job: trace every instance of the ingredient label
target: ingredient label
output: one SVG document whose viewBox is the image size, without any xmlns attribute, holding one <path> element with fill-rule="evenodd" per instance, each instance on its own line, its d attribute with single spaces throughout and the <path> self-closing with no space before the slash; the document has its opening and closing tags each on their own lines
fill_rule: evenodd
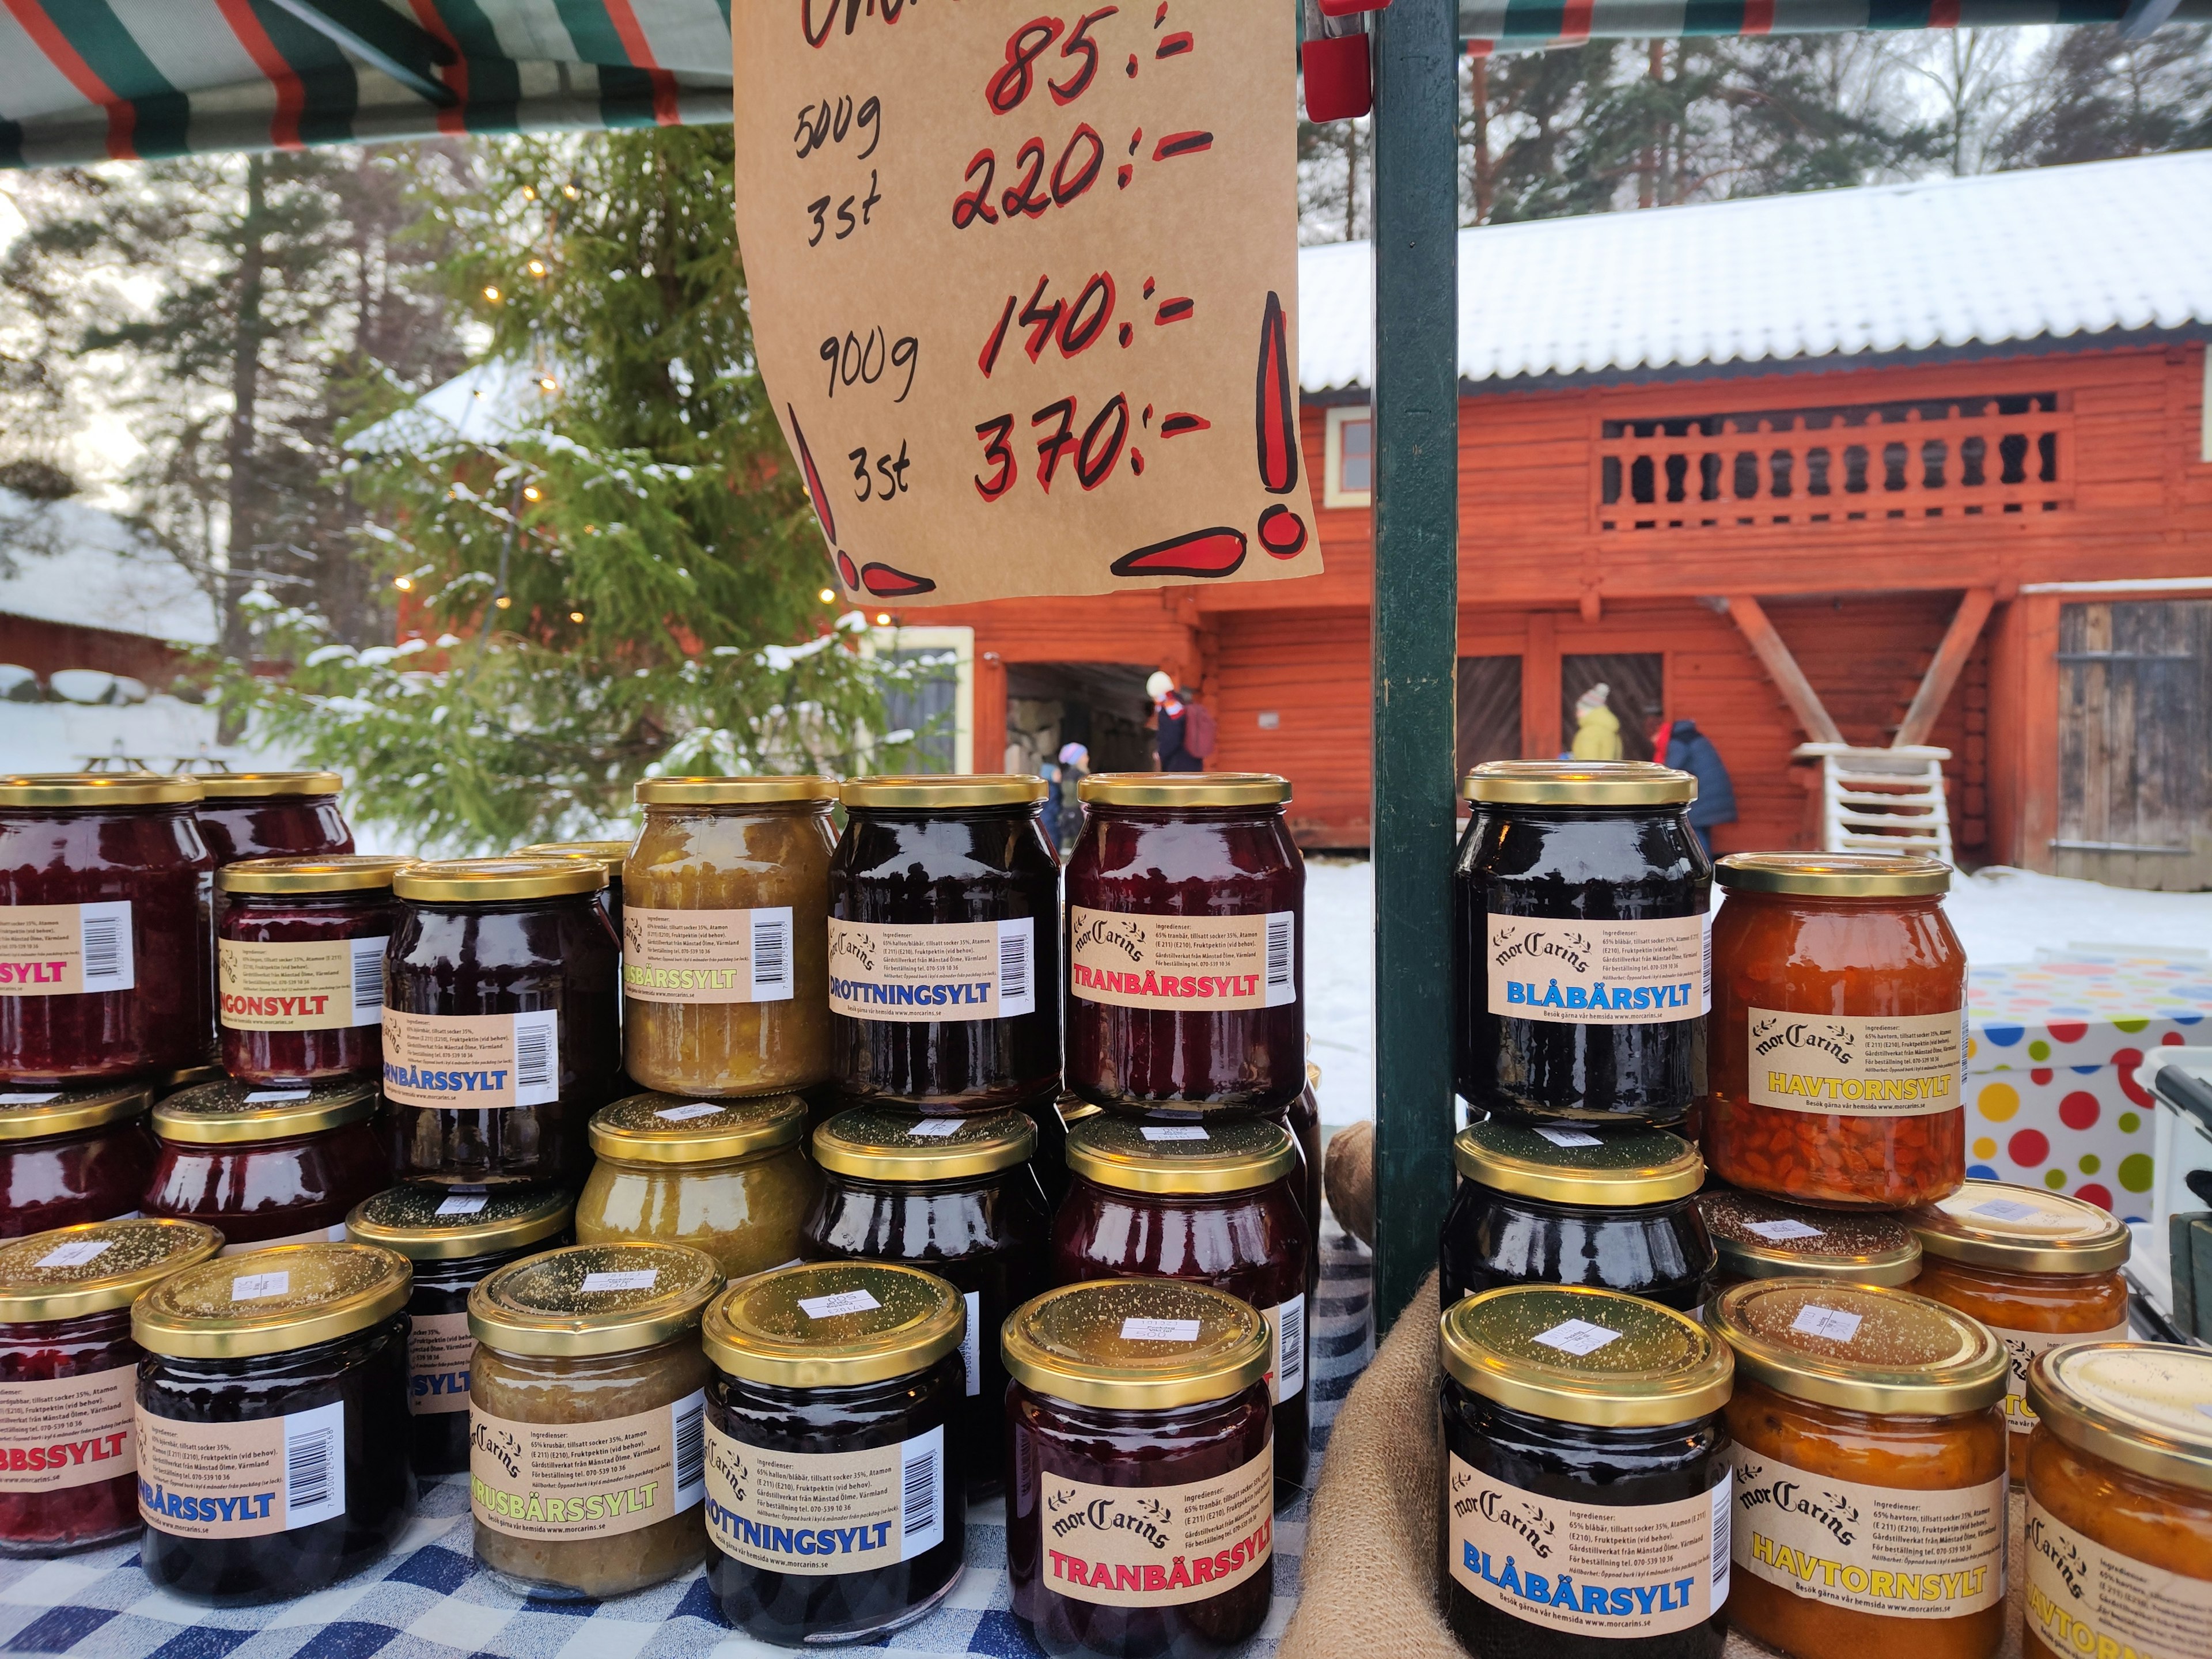
<svg viewBox="0 0 2212 1659">
<path fill-rule="evenodd" d="M 149 1526 L 175 1535 L 196 1538 L 240 1538 L 283 1533 L 340 1516 L 345 1510 L 344 1419 L 343 1401 L 284 1416 L 246 1422 L 185 1423 L 138 1410 L 140 1511 Z"/>
<path fill-rule="evenodd" d="M 394 1103 L 415 1108 L 482 1110 L 553 1104 L 559 1100 L 558 1012 L 551 1008 L 511 1015 L 427 1016 L 386 1009 L 383 1023 L 383 1060 L 386 1096 Z"/>
<path fill-rule="evenodd" d="M 1644 1024 L 1695 1019 L 1710 1012 L 1710 916 L 1601 921 L 1492 915 L 1488 917 L 1488 1012 L 1498 1016 L 1553 1023 L 1603 1024 Z"/>
<path fill-rule="evenodd" d="M 796 991 L 792 946 L 793 911 L 789 907 L 738 909 L 664 909 L 626 906 L 623 912 L 623 993 L 633 1000 L 680 1004 L 757 1003 L 793 1000 Z"/>
<path fill-rule="evenodd" d="M 409 1342 L 410 1404 L 413 1414 L 448 1414 L 470 1409 L 471 1369 L 474 1345 L 465 1311 L 451 1313 L 413 1316 Z"/>
<path fill-rule="evenodd" d="M 915 1559 L 945 1541 L 945 1431 L 941 1425 L 898 1444 L 848 1453 L 808 1454 L 769 1450 L 742 1443 L 708 1424 L 706 1521 L 709 1539 L 717 1549 L 736 1560 L 779 1572 L 815 1577 L 868 1571 Z"/>
<path fill-rule="evenodd" d="M 2060 1656 L 2085 1656 L 2087 1659 L 2184 1659 L 2212 1653 L 2212 1579 L 2186 1577 L 2123 1556 L 2061 1522 L 2032 1496 L 2028 1498 L 2025 1540 L 2027 1562 L 2026 1628 Z"/>
<path fill-rule="evenodd" d="M 1752 1006 L 1747 1011 L 1749 1052 L 1748 1098 L 1753 1104 L 1789 1111 L 1863 1116 L 1924 1115 L 1960 1109 L 1965 1065 L 1964 1012 L 1878 1018 L 1838 1015 L 1807 1016 Z"/>
<path fill-rule="evenodd" d="M 512 1536 L 563 1540 L 611 1536 L 650 1527 L 701 1503 L 704 1492 L 704 1393 L 702 1389 L 656 1410 L 595 1422 L 561 1425 L 505 1419 L 471 1407 L 470 1479 L 471 1510 L 477 1522 Z"/>
<path fill-rule="evenodd" d="M 1127 1607 L 1164 1607 L 1211 1598 L 1266 1570 L 1272 1557 L 1273 1446 L 1243 1467 L 1218 1478 L 1176 1486 L 1105 1486 L 1073 1480 L 1048 1469 L 1039 1472 L 1047 1586 L 1057 1594 L 1087 1602 Z"/>
<path fill-rule="evenodd" d="M 1252 1009 L 1291 1005 L 1297 1001 L 1296 913 L 1287 911 L 1243 916 L 1180 916 L 1109 911 L 1069 907 L 1071 988 L 1075 996 L 1096 1003 L 1168 1012 Z"/>
<path fill-rule="evenodd" d="M 828 924 L 830 1002 L 833 1011 L 855 1018 L 904 1023 L 994 1019 L 1034 1013 L 1036 1007 L 1034 918 L 1022 917 L 992 922 L 904 926 L 830 920 Z"/>
<path fill-rule="evenodd" d="M 379 1024 L 383 1017 L 383 961 L 387 939 L 380 936 L 307 943 L 270 943 L 223 939 L 217 940 L 220 1022 L 231 1029 L 263 1031 L 347 1029 Z"/>
<path fill-rule="evenodd" d="M 0 1383 L 0 1493 L 41 1492 L 110 1480 L 133 1472 L 137 1462 L 134 1432 L 136 1369 L 128 1364 L 108 1370 L 56 1380 Z"/>
<path fill-rule="evenodd" d="M 0 996 L 40 996 L 129 991 L 136 986 L 131 907 L 128 900 L 77 905 L 12 905 L 0 908 Z"/>
</svg>

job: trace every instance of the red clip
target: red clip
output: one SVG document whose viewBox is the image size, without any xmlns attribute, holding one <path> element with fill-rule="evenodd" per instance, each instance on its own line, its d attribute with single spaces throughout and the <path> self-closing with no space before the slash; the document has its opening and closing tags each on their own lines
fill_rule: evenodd
<svg viewBox="0 0 2212 1659">
<path fill-rule="evenodd" d="M 1319 9 L 1324 16 L 1333 18 L 1345 17 L 1387 9 L 1392 0 L 1318 0 Z"/>
<path fill-rule="evenodd" d="M 1366 116 L 1372 109 L 1372 90 L 1368 36 L 1364 32 L 1334 39 L 1309 39 L 1302 48 L 1304 95 L 1308 119 L 1319 124 Z"/>
</svg>

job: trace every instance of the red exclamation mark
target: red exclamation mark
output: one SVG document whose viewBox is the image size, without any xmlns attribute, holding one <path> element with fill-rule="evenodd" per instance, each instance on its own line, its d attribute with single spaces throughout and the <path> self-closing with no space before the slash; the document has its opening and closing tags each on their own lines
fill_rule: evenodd
<svg viewBox="0 0 2212 1659">
<path fill-rule="evenodd" d="M 1273 495 L 1288 495 L 1298 486 L 1300 460 L 1297 416 L 1288 357 L 1286 319 L 1278 294 L 1268 294 L 1261 331 L 1255 402 L 1255 430 L 1259 472 L 1263 489 Z M 1304 550 L 1308 530 L 1300 514 L 1279 502 L 1265 509 L 1257 524 L 1257 538 L 1272 556 L 1288 559 Z"/>
</svg>

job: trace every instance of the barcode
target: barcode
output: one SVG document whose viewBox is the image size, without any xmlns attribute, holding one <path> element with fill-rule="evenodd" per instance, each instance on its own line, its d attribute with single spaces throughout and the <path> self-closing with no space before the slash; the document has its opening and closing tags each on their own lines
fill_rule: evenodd
<svg viewBox="0 0 2212 1659">
<path fill-rule="evenodd" d="M 131 923 L 128 902 L 86 904 L 80 908 L 82 983 L 85 991 L 116 991 L 133 988 L 134 979 L 129 930 Z"/>
<path fill-rule="evenodd" d="M 751 913 L 752 993 L 756 1000 L 790 1000 L 793 993 L 790 964 L 791 910 L 787 908 L 757 909 Z"/>
<path fill-rule="evenodd" d="M 1266 924 L 1265 1001 L 1269 1007 L 1294 1002 L 1297 998 L 1293 976 L 1295 914 L 1285 912 L 1267 915 Z"/>
<path fill-rule="evenodd" d="M 676 1403 L 673 1408 L 673 1440 L 678 1510 L 689 1506 L 686 1495 L 703 1481 L 704 1449 L 704 1391 Z"/>
<path fill-rule="evenodd" d="M 549 1009 L 514 1015 L 515 1104 L 524 1106 L 555 1103 L 559 1098 L 557 1011 Z"/>
<path fill-rule="evenodd" d="M 1729 1577 L 1732 1549 L 1732 1472 L 1712 1491 L 1711 1581 L 1716 1584 L 1723 1583 Z M 1721 1598 L 1717 1595 L 1713 1598 L 1717 1605 Z"/>
<path fill-rule="evenodd" d="M 1279 1401 L 1294 1398 L 1302 1391 L 1304 1364 L 1304 1298 L 1301 1294 L 1278 1306 L 1279 1355 L 1277 1376 L 1277 1397 Z"/>
<path fill-rule="evenodd" d="M 288 1440 L 286 1450 L 287 1473 L 287 1509 L 292 1512 L 324 1507 L 329 1504 L 334 1434 L 328 1427 L 323 1427 Z"/>
<path fill-rule="evenodd" d="M 380 1022 L 383 1000 L 383 958 L 386 939 L 380 937 L 356 939 L 351 941 L 353 1023 L 356 1026 Z"/>
<path fill-rule="evenodd" d="M 1028 917 L 998 922 L 998 1017 L 1004 1018 L 1036 1012 L 1033 967 L 1034 922 Z"/>
<path fill-rule="evenodd" d="M 903 1481 L 902 1539 L 912 1539 L 918 1534 L 930 1531 L 936 1523 L 937 1453 L 933 1448 L 904 1465 Z"/>
</svg>

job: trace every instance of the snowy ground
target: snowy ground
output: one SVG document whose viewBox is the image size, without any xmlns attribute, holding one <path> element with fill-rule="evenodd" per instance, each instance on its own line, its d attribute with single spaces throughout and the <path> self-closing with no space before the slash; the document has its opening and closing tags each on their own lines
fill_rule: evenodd
<svg viewBox="0 0 2212 1659">
<path fill-rule="evenodd" d="M 2044 952 L 2140 951 L 2150 954 L 2212 952 L 2212 895 L 2144 892 L 1996 867 L 1957 883 L 1946 907 L 1973 964 L 2025 963 Z M 1333 1125 L 1372 1115 L 1374 1022 L 1371 868 L 1364 860 L 1314 859 L 1308 861 L 1306 971 L 1311 1056 L 1323 1073 L 1319 1093 L 1324 1121 Z"/>
</svg>

